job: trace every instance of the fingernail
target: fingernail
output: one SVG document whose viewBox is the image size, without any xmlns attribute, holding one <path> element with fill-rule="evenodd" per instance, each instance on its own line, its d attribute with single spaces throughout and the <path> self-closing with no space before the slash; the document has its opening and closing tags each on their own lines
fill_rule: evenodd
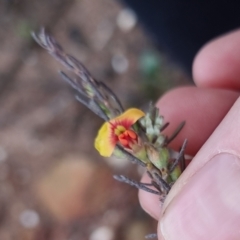
<svg viewBox="0 0 240 240">
<path fill-rule="evenodd" d="M 227 240 L 240 239 L 240 232 L 239 228 L 240 218 L 240 159 L 233 155 L 226 153 L 222 153 L 214 157 L 193 176 L 188 181 L 179 194 L 171 202 L 164 213 L 160 225 L 160 231 L 165 240 L 177 240 L 181 239 L 188 240 L 201 240 L 205 239 L 218 240 Z"/>
</svg>

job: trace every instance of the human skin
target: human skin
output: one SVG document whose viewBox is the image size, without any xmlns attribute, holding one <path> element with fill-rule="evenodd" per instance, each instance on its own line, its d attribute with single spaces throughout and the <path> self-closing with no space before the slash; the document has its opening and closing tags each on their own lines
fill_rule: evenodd
<svg viewBox="0 0 240 240">
<path fill-rule="evenodd" d="M 195 59 L 193 66 L 193 75 L 196 86 L 178 88 L 167 93 L 157 103 L 161 113 L 171 124 L 165 133 L 171 133 L 182 120 L 186 120 L 186 125 L 177 138 L 172 142 L 171 147 L 178 150 L 184 139 L 189 139 L 186 152 L 194 157 L 191 163 L 173 186 L 161 209 L 158 197 L 142 191 L 139 192 L 140 202 L 145 211 L 158 220 L 158 240 L 240 240 L 240 234 L 240 109 L 240 100 L 239 96 L 240 88 L 240 30 L 235 30 L 210 42 L 201 49 Z M 142 182 L 150 181 L 144 174 Z"/>
</svg>

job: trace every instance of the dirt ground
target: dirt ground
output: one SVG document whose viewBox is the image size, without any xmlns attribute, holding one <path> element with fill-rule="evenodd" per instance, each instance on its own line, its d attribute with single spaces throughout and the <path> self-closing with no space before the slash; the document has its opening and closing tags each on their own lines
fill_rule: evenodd
<svg viewBox="0 0 240 240">
<path fill-rule="evenodd" d="M 156 231 L 156 222 L 143 212 L 139 205 L 136 190 L 117 182 L 112 178 L 113 174 L 123 174 L 139 180 L 139 169 L 127 162 L 120 162 L 115 159 L 102 159 L 92 145 L 97 132 L 103 122 L 74 99 L 74 91 L 59 77 L 58 70 L 64 68 L 34 42 L 30 35 L 30 31 L 37 31 L 42 25 L 55 36 L 67 52 L 73 55 L 84 63 L 95 78 L 100 79 L 114 90 L 126 108 L 130 106 L 143 107 L 151 100 L 155 101 L 160 95 L 168 89 L 187 82 L 186 76 L 161 53 L 157 50 L 133 14 L 125 10 L 126 6 L 114 0 L 100 0 L 96 1 L 82 0 L 6 0 L 0 2 L 0 167 L 0 240 L 78 240 L 82 239 L 99 240 L 131 240 L 144 239 L 144 235 Z"/>
</svg>

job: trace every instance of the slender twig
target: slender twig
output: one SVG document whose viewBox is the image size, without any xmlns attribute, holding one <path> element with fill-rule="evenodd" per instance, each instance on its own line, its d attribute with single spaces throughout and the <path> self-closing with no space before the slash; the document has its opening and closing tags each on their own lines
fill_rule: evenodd
<svg viewBox="0 0 240 240">
<path fill-rule="evenodd" d="M 169 125 L 171 123 L 167 122 L 160 128 L 160 132 L 161 132 L 166 129 Z"/>
<path fill-rule="evenodd" d="M 81 62 L 71 55 L 65 53 L 63 49 L 54 38 L 47 34 L 43 28 L 39 34 L 32 34 L 37 43 L 45 49 L 58 61 L 70 71 L 75 74 L 73 78 L 69 77 L 65 72 L 60 71 L 61 77 L 73 88 L 77 91 L 76 99 L 91 110 L 105 121 L 112 119 L 122 113 L 124 109 L 119 100 L 112 90 L 102 82 L 95 79 Z M 121 152 L 128 160 L 141 166 L 147 168 L 147 172 L 151 180 L 151 184 L 141 183 L 123 176 L 114 176 L 119 181 L 127 183 L 135 187 L 158 195 L 162 195 L 162 199 L 164 199 L 170 190 L 171 186 L 166 175 L 161 168 L 157 169 L 151 162 L 151 158 L 144 162 L 118 143 L 115 148 Z M 145 135 L 146 140 L 149 140 L 148 144 L 150 144 L 154 149 L 156 156 L 158 155 L 162 147 L 166 147 L 178 134 L 184 126 L 185 122 L 181 123 L 172 135 L 168 138 L 161 133 L 170 123 L 163 123 L 163 117 L 159 115 L 159 110 L 151 103 L 149 107 L 148 117 L 146 120 L 145 125 L 141 125 L 140 123 L 136 123 L 136 128 L 139 127 L 136 131 L 140 136 Z M 185 140 L 178 156 L 169 167 L 167 165 L 167 172 L 171 173 L 174 170 L 181 160 L 184 161 L 184 151 L 186 147 L 186 140 Z M 148 130 L 148 126 L 150 126 L 150 138 L 146 137 L 146 133 Z M 160 144 L 154 142 L 160 139 Z M 154 144 L 158 144 L 159 145 L 155 148 Z M 170 158 L 165 160 L 170 162 Z M 151 189 L 150 187 L 157 189 L 155 190 Z M 161 136 L 163 140 L 161 144 Z"/>
<path fill-rule="evenodd" d="M 185 124 L 185 122 L 184 122 L 180 123 L 180 124 L 174 132 L 168 139 L 167 137 L 165 144 L 167 145 L 173 140 L 174 140 L 179 133 L 181 131 Z"/>
<path fill-rule="evenodd" d="M 153 175 L 154 179 L 158 185 L 163 187 L 163 192 L 166 192 L 168 195 L 168 191 L 169 192 L 171 188 L 169 184 L 163 180 L 161 176 L 156 172 L 154 172 Z"/>
<path fill-rule="evenodd" d="M 187 143 L 187 139 L 185 139 L 183 143 L 180 151 L 178 156 L 174 162 L 171 166 L 169 170 L 170 173 L 173 172 L 173 171 L 179 163 L 180 161 L 184 161 L 184 152 L 186 148 Z"/>
<path fill-rule="evenodd" d="M 124 154 L 131 162 L 136 163 L 141 166 L 144 167 L 146 167 L 146 164 L 136 157 L 129 152 L 124 149 L 123 147 L 118 144 L 116 146 L 117 150 L 118 149 L 124 153 Z"/>
<path fill-rule="evenodd" d="M 159 195 L 162 194 L 158 191 L 156 191 L 146 186 L 152 186 L 154 185 L 138 182 L 136 181 L 128 178 L 122 175 L 115 175 L 112 177 L 118 181 L 123 182 L 132 186 L 137 187 L 135 188 L 140 189 L 148 192 L 154 194 Z"/>
</svg>

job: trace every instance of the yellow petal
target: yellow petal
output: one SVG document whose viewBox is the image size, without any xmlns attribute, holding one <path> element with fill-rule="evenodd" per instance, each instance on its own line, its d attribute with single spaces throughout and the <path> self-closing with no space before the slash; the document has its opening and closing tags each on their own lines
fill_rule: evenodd
<svg viewBox="0 0 240 240">
<path fill-rule="evenodd" d="M 136 108 L 132 108 L 130 109 L 129 109 L 119 116 L 111 120 L 110 122 L 118 122 L 127 121 L 131 123 L 132 126 L 137 120 L 138 120 L 146 114 L 142 111 Z"/>
<path fill-rule="evenodd" d="M 95 148 L 99 151 L 100 155 L 106 157 L 110 157 L 115 147 L 115 145 L 113 141 L 111 141 L 111 133 L 110 124 L 107 122 L 103 124 L 99 131 L 94 144 Z"/>
<path fill-rule="evenodd" d="M 110 120 L 110 124 L 109 122 L 104 123 L 100 129 L 94 143 L 95 148 L 99 151 L 100 155 L 106 157 L 110 157 L 114 150 L 116 143 L 112 132 L 111 125 L 116 125 L 116 123 L 118 123 L 123 126 L 127 125 L 129 127 L 132 125 L 139 119 L 145 115 L 145 113 L 140 110 L 135 108 L 130 108 L 132 109 L 129 109 L 119 116 L 115 118 Z"/>
</svg>

